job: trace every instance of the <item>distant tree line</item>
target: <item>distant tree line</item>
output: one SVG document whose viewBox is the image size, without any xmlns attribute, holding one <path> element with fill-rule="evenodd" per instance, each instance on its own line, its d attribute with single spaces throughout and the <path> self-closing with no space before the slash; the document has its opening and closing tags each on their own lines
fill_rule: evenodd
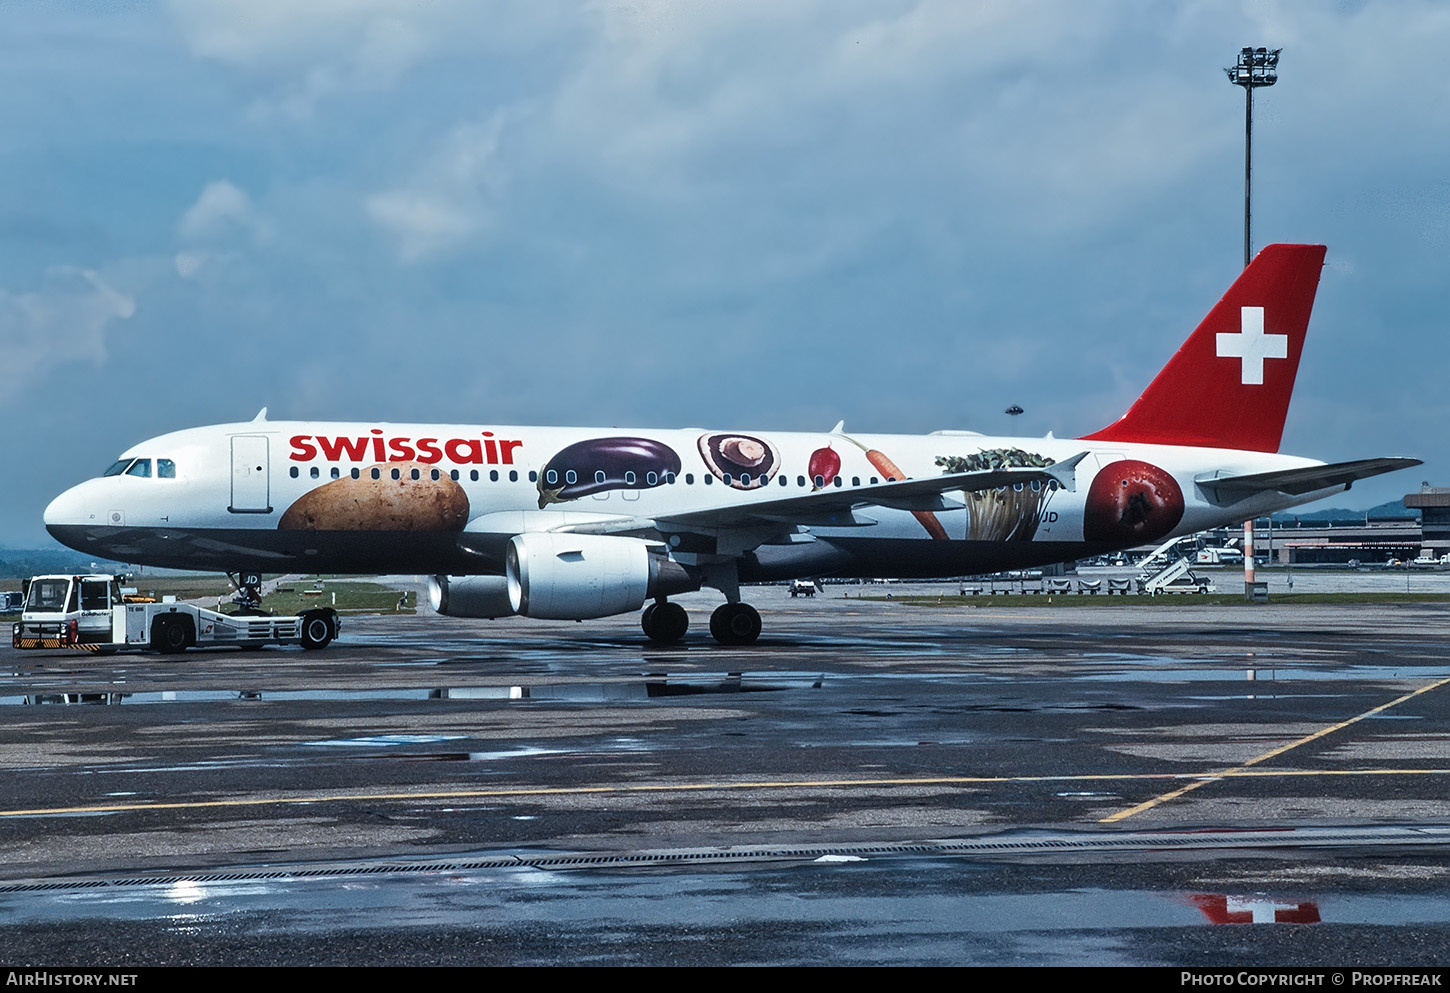
<svg viewBox="0 0 1450 993">
<path fill-rule="evenodd" d="M 86 556 L 80 553 L 64 549 L 46 549 L 24 550 L 0 548 L 0 578 L 15 579 L 50 573 L 66 573 L 77 574 L 93 572 L 108 573 L 118 573 L 127 571 L 127 567 L 120 563 Z"/>
</svg>

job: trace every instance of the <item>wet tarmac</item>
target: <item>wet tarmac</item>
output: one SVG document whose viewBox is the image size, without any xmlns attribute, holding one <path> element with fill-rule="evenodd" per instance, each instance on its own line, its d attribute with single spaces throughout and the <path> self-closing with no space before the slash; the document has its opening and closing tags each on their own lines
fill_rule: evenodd
<svg viewBox="0 0 1450 993">
<path fill-rule="evenodd" d="M 756 646 L 722 649 L 705 635 L 711 596 L 685 596 L 692 632 L 681 647 L 651 647 L 632 616 L 586 623 L 468 621 L 427 615 L 346 619 L 342 638 L 323 653 L 286 649 L 96 656 L 0 649 L 0 934 L 18 959 L 50 964 L 263 964 L 796 963 L 1445 965 L 1450 957 L 1450 663 L 1443 604 L 1002 606 L 917 607 L 828 596 L 797 601 L 770 587 L 752 592 L 767 626 Z"/>
</svg>

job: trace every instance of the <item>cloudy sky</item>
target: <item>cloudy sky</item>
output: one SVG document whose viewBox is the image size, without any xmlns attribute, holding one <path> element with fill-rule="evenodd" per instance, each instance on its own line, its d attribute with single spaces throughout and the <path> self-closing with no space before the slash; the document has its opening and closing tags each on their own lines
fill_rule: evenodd
<svg viewBox="0 0 1450 993">
<path fill-rule="evenodd" d="M 841 417 L 856 431 L 1092 432 L 1121 414 L 1242 267 L 1243 96 L 1222 73 L 1242 45 L 1282 46 L 1281 83 L 1255 100 L 1255 241 L 1326 242 L 1329 254 L 1283 450 L 1329 460 L 1396 454 L 1425 458 L 1426 467 L 1364 483 L 1334 503 L 1364 508 L 1433 481 L 1450 486 L 1450 67 L 1450 6 L 1440 2 L 1068 0 L 593 0 L 493 3 L 476 0 L 6 0 L 0 14 L 0 407 L 10 445 L 0 496 L 0 544 L 43 546 L 42 508 L 54 493 L 102 470 L 130 443 L 183 426 L 249 419 L 265 404 L 274 418 L 828 429 Z"/>
</svg>

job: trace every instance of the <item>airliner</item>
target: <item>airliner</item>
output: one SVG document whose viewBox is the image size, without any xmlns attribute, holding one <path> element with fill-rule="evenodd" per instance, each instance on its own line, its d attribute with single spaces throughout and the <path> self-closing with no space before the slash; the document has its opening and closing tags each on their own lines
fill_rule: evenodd
<svg viewBox="0 0 1450 993">
<path fill-rule="evenodd" d="M 250 574 L 295 572 L 431 574 L 431 602 L 441 614 L 484 619 L 512 616 L 582 620 L 638 611 L 647 638 L 666 644 L 686 637 L 689 617 L 671 597 L 708 586 L 725 600 L 711 615 L 710 634 L 723 645 L 751 644 L 761 632 L 761 615 L 742 599 L 742 584 L 820 577 L 945 577 L 1018 569 L 1095 556 L 1250 519 L 1342 492 L 1356 480 L 1419 464 L 1411 458 L 1376 458 L 1333 464 L 1277 453 L 1326 250 L 1323 246 L 1278 244 L 1260 252 L 1127 412 L 1112 424 L 1079 438 L 1004 438 L 957 430 L 914 436 L 857 433 L 840 424 L 823 433 L 714 429 L 640 430 L 268 420 L 265 409 L 253 420 L 168 433 L 129 448 L 104 474 L 65 491 L 44 512 L 45 525 L 59 541 L 85 553 L 136 564 Z"/>
</svg>

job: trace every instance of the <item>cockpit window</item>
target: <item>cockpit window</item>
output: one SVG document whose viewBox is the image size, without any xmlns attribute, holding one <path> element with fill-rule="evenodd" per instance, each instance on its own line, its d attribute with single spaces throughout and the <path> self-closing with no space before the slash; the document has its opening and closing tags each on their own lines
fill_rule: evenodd
<svg viewBox="0 0 1450 993">
<path fill-rule="evenodd" d="M 151 477 L 151 459 L 137 459 L 124 474 L 141 477 Z"/>
<path fill-rule="evenodd" d="M 103 476 L 108 477 L 121 475 L 131 465 L 134 460 L 130 459 L 123 459 L 116 462 L 102 474 Z"/>
<path fill-rule="evenodd" d="M 157 458 L 156 462 L 157 478 L 175 478 L 175 464 L 173 460 Z"/>
</svg>

